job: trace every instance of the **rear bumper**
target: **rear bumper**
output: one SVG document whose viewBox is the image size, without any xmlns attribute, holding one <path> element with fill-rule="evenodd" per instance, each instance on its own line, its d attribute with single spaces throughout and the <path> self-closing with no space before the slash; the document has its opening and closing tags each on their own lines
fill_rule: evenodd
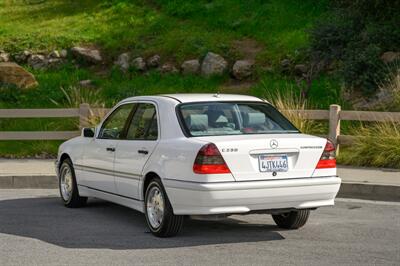
<svg viewBox="0 0 400 266">
<path fill-rule="evenodd" d="M 334 205 L 334 200 L 339 190 L 341 182 L 341 178 L 334 176 L 329 177 L 307 178 L 283 180 L 231 182 L 205 183 L 190 182 L 168 179 L 164 179 L 163 182 L 175 214 L 180 215 L 202 215 L 217 214 L 244 213 L 255 210 L 265 210 L 290 208 L 303 209 Z"/>
</svg>

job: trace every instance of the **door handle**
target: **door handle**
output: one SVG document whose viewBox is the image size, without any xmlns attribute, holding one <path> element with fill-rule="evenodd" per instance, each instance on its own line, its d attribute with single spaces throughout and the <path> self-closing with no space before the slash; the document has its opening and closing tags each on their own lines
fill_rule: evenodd
<svg viewBox="0 0 400 266">
<path fill-rule="evenodd" d="M 138 153 L 141 154 L 147 155 L 149 152 L 146 150 L 138 150 Z"/>
<path fill-rule="evenodd" d="M 107 147 L 106 150 L 111 152 L 115 152 L 115 148 L 113 147 Z"/>
</svg>

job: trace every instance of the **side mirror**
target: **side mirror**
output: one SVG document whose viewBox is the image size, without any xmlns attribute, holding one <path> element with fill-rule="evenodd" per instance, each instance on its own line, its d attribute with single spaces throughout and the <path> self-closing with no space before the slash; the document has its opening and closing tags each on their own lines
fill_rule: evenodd
<svg viewBox="0 0 400 266">
<path fill-rule="evenodd" d="M 83 128 L 82 131 L 82 135 L 83 137 L 92 138 L 95 136 L 95 133 L 93 128 Z"/>
</svg>

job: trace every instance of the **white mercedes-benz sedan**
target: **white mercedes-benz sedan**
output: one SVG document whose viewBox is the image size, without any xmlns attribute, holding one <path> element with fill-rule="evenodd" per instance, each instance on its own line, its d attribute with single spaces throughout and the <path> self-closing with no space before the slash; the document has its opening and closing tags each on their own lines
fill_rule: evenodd
<svg viewBox="0 0 400 266">
<path fill-rule="evenodd" d="M 324 206 L 332 206 L 342 180 L 336 175 L 335 147 L 329 140 L 301 133 L 280 113 L 269 103 L 258 98 L 249 96 L 220 94 L 176 94 L 168 95 L 132 97 L 119 102 L 96 128 L 83 128 L 81 136 L 68 140 L 60 146 L 56 165 L 62 202 L 68 207 L 79 207 L 85 205 L 88 197 L 95 197 L 126 206 L 144 213 L 150 230 L 156 236 L 164 237 L 176 235 L 181 230 L 185 215 L 205 219 L 225 217 L 232 214 L 265 213 L 271 214 L 277 225 L 282 228 L 297 229 L 305 224 L 311 210 Z"/>
</svg>

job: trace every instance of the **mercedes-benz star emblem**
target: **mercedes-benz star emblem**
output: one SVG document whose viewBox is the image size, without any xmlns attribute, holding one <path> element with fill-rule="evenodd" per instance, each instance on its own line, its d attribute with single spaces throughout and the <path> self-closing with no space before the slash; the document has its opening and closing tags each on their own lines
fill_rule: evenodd
<svg viewBox="0 0 400 266">
<path fill-rule="evenodd" d="M 274 139 L 273 138 L 270 142 L 270 146 L 272 149 L 276 149 L 278 146 L 278 141 Z"/>
</svg>

